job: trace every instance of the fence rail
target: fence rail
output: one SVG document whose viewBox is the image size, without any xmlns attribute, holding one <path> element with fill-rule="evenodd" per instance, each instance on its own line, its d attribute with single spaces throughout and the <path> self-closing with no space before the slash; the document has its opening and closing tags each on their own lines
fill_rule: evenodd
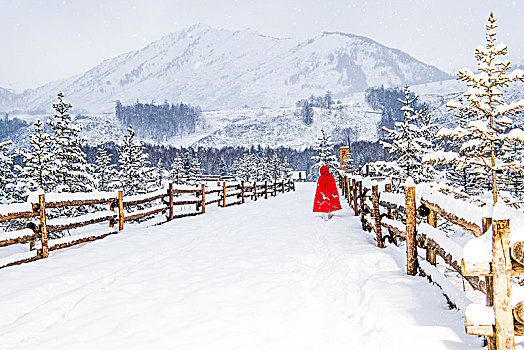
<svg viewBox="0 0 524 350">
<path fill-rule="evenodd" d="M 208 205 L 215 203 L 221 208 L 246 203 L 246 193 L 253 191 L 252 200 L 258 200 L 257 189 L 267 198 L 268 190 L 273 189 L 272 195 L 281 192 L 295 190 L 295 183 L 291 180 L 283 180 L 270 185 L 266 182 L 262 184 L 238 182 L 232 183 L 217 183 L 217 187 L 207 187 L 203 184 L 192 189 L 174 188 L 172 183 L 164 190 L 138 195 L 124 197 L 123 191 L 99 194 L 81 193 L 59 194 L 41 194 L 31 202 L 11 205 L 0 205 L 0 222 L 38 218 L 38 223 L 30 222 L 27 228 L 15 231 L 0 232 L 0 248 L 5 248 L 18 244 L 29 244 L 29 251 L 10 255 L 0 258 L 0 268 L 11 266 L 46 258 L 51 251 L 101 239 L 124 230 L 125 223 L 142 219 L 148 220 L 162 213 L 165 214 L 165 222 L 175 219 L 204 214 Z M 99 206 L 110 205 L 107 209 L 70 218 L 66 213 L 48 219 L 50 209 L 63 209 L 94 205 Z M 49 239 L 49 233 L 86 227 L 88 231 L 73 235 Z M 195 210 L 187 212 L 175 213 L 174 208 L 178 206 L 194 206 Z M 92 226 L 106 222 L 108 227 Z M 227 199 L 236 197 L 237 200 L 231 201 Z"/>
<path fill-rule="evenodd" d="M 345 198 L 356 216 L 360 216 L 363 229 L 373 233 L 378 247 L 384 248 L 387 242 L 395 244 L 402 239 L 406 244 L 406 272 L 411 275 L 419 274 L 434 281 L 438 270 L 432 267 L 437 265 L 437 256 L 451 269 L 459 273 L 473 288 L 486 294 L 486 305 L 463 305 L 466 309 L 465 329 L 467 333 L 486 337 L 489 350 L 514 349 L 514 335 L 524 336 L 524 301 L 512 301 L 518 306 L 512 307 L 511 293 L 512 289 L 511 277 L 524 277 L 524 241 L 511 241 L 509 233 L 510 225 L 509 217 L 494 213 L 499 209 L 478 206 L 479 201 L 465 202 L 446 189 L 440 189 L 427 184 L 405 184 L 403 193 L 392 193 L 391 182 L 383 178 L 368 178 L 346 175 L 341 177 L 339 185 Z M 472 235 L 470 239 L 463 247 L 436 226 L 439 218 L 443 222 L 447 222 Z M 425 256 L 419 256 L 419 250 L 425 250 Z M 383 228 L 388 234 L 382 233 Z"/>
</svg>

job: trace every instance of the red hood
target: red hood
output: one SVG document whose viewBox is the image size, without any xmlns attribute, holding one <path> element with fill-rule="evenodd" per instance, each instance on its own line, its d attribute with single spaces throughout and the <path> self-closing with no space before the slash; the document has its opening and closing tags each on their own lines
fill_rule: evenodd
<svg viewBox="0 0 524 350">
<path fill-rule="evenodd" d="M 329 167 L 327 165 L 323 165 L 320 169 L 320 174 L 322 175 L 326 175 L 330 174 Z"/>
</svg>

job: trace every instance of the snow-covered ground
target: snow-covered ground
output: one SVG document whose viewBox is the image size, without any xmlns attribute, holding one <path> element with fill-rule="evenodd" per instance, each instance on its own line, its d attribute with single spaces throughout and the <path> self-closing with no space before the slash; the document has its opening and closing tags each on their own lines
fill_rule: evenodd
<svg viewBox="0 0 524 350">
<path fill-rule="evenodd" d="M 361 230 L 359 218 L 353 217 L 346 205 L 328 223 L 312 214 L 313 183 L 297 183 L 297 191 L 229 208 L 208 207 L 205 215 L 186 218 L 150 228 L 127 228 L 123 233 L 98 241 L 51 253 L 48 259 L 0 270 L 0 349 L 450 349 L 481 348 L 480 338 L 465 335 L 462 311 L 450 310 L 440 289 L 420 277 L 406 276 L 402 250 L 395 247 L 377 248 L 370 235 Z"/>
</svg>

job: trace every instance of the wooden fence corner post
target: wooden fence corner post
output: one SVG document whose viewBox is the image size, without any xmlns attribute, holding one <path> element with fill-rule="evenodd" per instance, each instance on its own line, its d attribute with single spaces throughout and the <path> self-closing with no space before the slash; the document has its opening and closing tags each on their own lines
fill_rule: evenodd
<svg viewBox="0 0 524 350">
<path fill-rule="evenodd" d="M 203 215 L 206 211 L 205 210 L 205 184 L 203 184 L 201 185 L 202 197 L 202 213 Z"/>
<path fill-rule="evenodd" d="M 417 250 L 416 237 L 416 213 L 415 190 L 415 186 L 405 186 L 406 216 L 406 231 L 407 235 L 406 244 L 407 272 L 407 274 L 413 276 L 417 274 L 418 266 Z"/>
<path fill-rule="evenodd" d="M 40 257 L 43 258 L 47 258 L 48 256 L 48 236 L 46 220 L 45 207 L 45 194 L 40 194 L 39 197 L 39 211 L 40 225 L 41 247 Z"/>
<path fill-rule="evenodd" d="M 124 219 L 123 200 L 123 191 L 121 190 L 119 191 L 118 192 L 118 202 L 119 220 L 119 231 L 122 231 L 124 227 Z"/>
<path fill-rule="evenodd" d="M 493 275 L 485 276 L 486 290 L 486 306 L 494 306 L 493 285 Z M 494 335 L 490 337 L 486 337 L 488 350 L 497 350 L 497 339 Z M 482 219 L 482 231 L 484 235 L 491 226 L 492 222 L 492 218 L 484 217 Z"/>
<path fill-rule="evenodd" d="M 373 212 L 375 223 L 375 230 L 378 248 L 384 248 L 384 243 L 382 238 L 381 225 L 380 208 L 379 204 L 379 200 L 378 185 L 373 185 L 372 188 L 372 200 L 373 208 L 374 214 Z"/>
<path fill-rule="evenodd" d="M 510 253 L 509 226 L 509 220 L 493 220 L 492 224 L 493 246 L 493 259 L 492 263 L 493 279 L 493 305 L 495 317 L 495 333 L 497 349 L 514 349 L 514 328 L 511 297 L 511 272 L 512 266 Z"/>
<path fill-rule="evenodd" d="M 243 205 L 245 202 L 245 195 L 244 191 L 245 193 L 244 186 L 244 182 L 242 179 L 241 184 L 241 201 Z"/>
<path fill-rule="evenodd" d="M 173 193 L 173 183 L 169 183 L 168 191 L 169 199 L 169 216 L 168 221 L 172 220 L 174 215 L 173 202 L 174 204 Z"/>
<path fill-rule="evenodd" d="M 436 266 L 436 254 L 434 249 L 432 248 L 426 247 L 426 260 L 432 265 Z M 427 221 L 429 225 L 436 228 L 437 226 L 437 215 L 436 211 L 432 210 L 430 210 L 430 212 L 427 218 Z"/>
</svg>

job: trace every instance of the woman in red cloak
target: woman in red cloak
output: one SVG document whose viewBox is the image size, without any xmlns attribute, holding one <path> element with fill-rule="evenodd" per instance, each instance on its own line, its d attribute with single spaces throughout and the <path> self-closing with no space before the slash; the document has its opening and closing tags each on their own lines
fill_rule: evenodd
<svg viewBox="0 0 524 350">
<path fill-rule="evenodd" d="M 339 196 L 334 177 L 330 174 L 328 165 L 323 165 L 320 169 L 320 176 L 317 182 L 317 187 L 314 201 L 314 205 L 313 212 L 327 213 L 323 216 L 326 221 L 333 216 L 332 212 L 338 210 L 342 210 L 341 205 L 339 200 Z"/>
</svg>

